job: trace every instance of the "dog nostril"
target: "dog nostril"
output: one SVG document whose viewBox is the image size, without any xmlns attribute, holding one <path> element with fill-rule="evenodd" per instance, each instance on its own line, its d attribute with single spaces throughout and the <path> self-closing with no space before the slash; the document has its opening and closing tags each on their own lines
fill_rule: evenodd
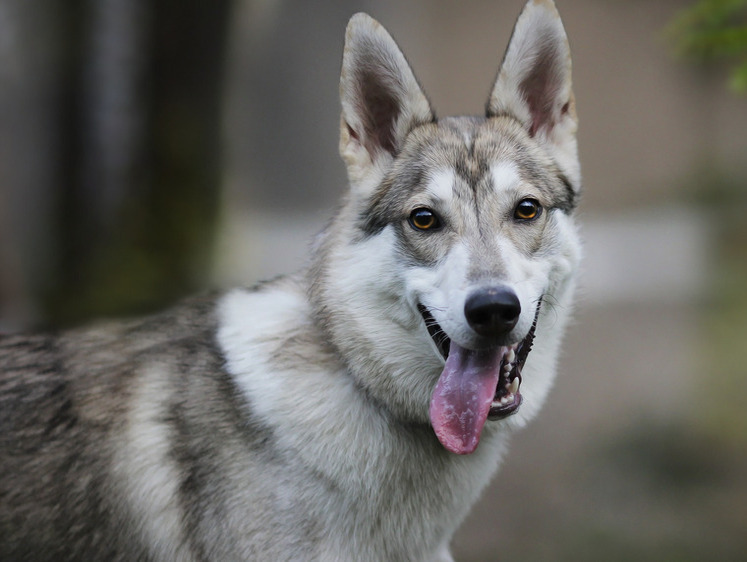
<svg viewBox="0 0 747 562">
<path fill-rule="evenodd" d="M 475 292 L 467 300 L 465 304 L 465 316 L 470 327 L 482 336 L 497 336 L 506 334 L 514 328 L 518 321 L 521 310 L 519 299 L 513 291 L 505 288 L 490 288 Z"/>
</svg>

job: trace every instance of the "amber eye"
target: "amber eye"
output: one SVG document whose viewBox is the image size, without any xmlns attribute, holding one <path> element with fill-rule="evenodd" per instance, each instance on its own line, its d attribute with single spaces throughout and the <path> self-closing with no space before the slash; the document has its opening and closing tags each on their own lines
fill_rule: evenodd
<svg viewBox="0 0 747 562">
<path fill-rule="evenodd" d="M 434 230 L 439 228 L 441 224 L 439 218 L 434 212 L 427 208 L 417 208 L 410 213 L 409 222 L 412 227 L 418 230 Z"/>
<path fill-rule="evenodd" d="M 543 208 L 538 201 L 534 199 L 527 198 L 519 202 L 514 211 L 514 218 L 523 221 L 530 221 L 539 217 Z"/>
</svg>

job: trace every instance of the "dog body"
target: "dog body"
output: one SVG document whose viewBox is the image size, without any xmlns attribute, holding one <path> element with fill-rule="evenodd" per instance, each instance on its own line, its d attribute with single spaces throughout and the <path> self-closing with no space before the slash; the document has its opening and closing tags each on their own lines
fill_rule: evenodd
<svg viewBox="0 0 747 562">
<path fill-rule="evenodd" d="M 300 273 L 216 297 L 196 299 L 154 318 L 76 330 L 59 335 L 7 336 L 0 343 L 0 560 L 451 560 L 447 544 L 497 468 L 511 432 L 535 416 L 550 389 L 563 330 L 569 312 L 580 248 L 572 216 L 580 187 L 568 44 L 554 4 L 547 0 L 530 0 L 518 21 L 484 116 L 437 119 L 397 45 L 376 21 L 359 13 L 348 25 L 341 80 L 342 115 L 340 147 L 352 185 L 340 212 L 315 242 L 309 267 Z"/>
</svg>

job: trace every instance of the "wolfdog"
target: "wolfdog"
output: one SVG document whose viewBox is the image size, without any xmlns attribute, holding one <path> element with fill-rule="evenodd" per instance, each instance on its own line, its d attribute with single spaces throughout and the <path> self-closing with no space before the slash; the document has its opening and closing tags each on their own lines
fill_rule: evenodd
<svg viewBox="0 0 747 562">
<path fill-rule="evenodd" d="M 7 335 L 0 343 L 0 560 L 450 561 L 449 540 L 498 467 L 510 434 L 537 414 L 551 387 L 564 326 L 569 315 L 580 246 L 573 216 L 581 187 L 569 45 L 558 14 L 551 0 L 530 0 L 520 14 L 482 117 L 437 117 L 398 47 L 381 25 L 365 14 L 354 15 L 347 28 L 341 74 L 340 149 L 351 185 L 339 212 L 314 242 L 306 269 L 256 286 L 189 300 L 170 311 L 145 319 L 111 322 L 54 334 Z"/>
</svg>

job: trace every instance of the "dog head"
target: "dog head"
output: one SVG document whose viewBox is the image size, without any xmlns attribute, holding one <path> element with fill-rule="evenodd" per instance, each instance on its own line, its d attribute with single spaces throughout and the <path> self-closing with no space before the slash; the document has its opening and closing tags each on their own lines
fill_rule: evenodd
<svg viewBox="0 0 747 562">
<path fill-rule="evenodd" d="M 378 22 L 363 14 L 355 14 L 348 25 L 340 85 L 342 104 L 340 151 L 346 163 L 351 187 L 343 210 L 321 239 L 313 272 L 312 296 L 320 319 L 360 385 L 399 416 L 430 422 L 444 447 L 461 454 L 474 452 L 484 427 L 522 424 L 538 410 L 551 384 L 560 337 L 570 303 L 579 245 L 572 217 L 581 185 L 575 135 L 577 122 L 571 85 L 571 62 L 567 39 L 556 8 L 550 0 L 530 0 L 519 17 L 483 117 L 437 118 L 398 46 Z"/>
</svg>

